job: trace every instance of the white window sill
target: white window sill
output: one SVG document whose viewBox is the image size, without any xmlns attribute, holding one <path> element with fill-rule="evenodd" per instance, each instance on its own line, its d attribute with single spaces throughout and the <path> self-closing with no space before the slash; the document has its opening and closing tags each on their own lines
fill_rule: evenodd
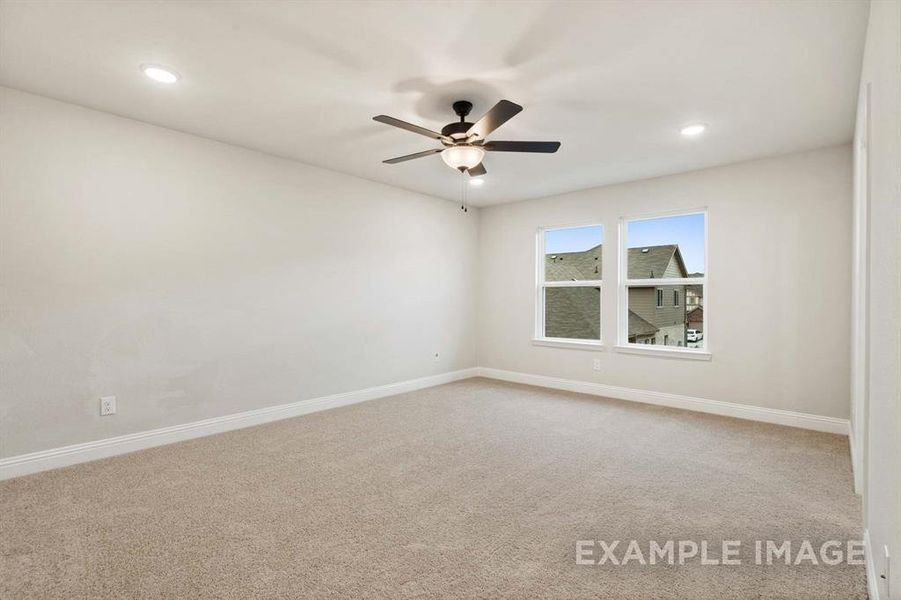
<svg viewBox="0 0 901 600">
<path fill-rule="evenodd" d="M 709 361 L 713 358 L 711 353 L 703 350 L 696 350 L 681 348 L 667 348 L 650 345 L 615 345 L 614 350 L 620 353 L 635 354 L 678 359 Z"/>
<path fill-rule="evenodd" d="M 532 344 L 538 346 L 577 349 L 599 352 L 606 350 L 600 340 L 580 340 L 560 338 L 532 338 Z"/>
</svg>

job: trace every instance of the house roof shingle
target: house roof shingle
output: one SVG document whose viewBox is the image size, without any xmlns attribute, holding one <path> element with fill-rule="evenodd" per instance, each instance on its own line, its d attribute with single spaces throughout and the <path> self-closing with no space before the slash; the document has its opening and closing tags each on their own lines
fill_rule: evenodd
<svg viewBox="0 0 901 600">
<path fill-rule="evenodd" d="M 547 288 L 545 298 L 545 304 L 547 309 L 545 317 L 545 335 L 551 337 L 585 339 L 599 339 L 600 315 L 599 293 L 598 288 L 590 287 L 568 287 L 566 288 Z"/>
<path fill-rule="evenodd" d="M 593 280 L 602 279 L 602 244 L 584 251 L 548 254 L 545 257 L 545 281 Z M 631 248 L 628 249 L 629 279 L 640 279 L 662 278 L 674 255 L 682 277 L 687 277 L 687 271 L 677 244 Z"/>
<path fill-rule="evenodd" d="M 545 281 L 596 280 L 601 279 L 602 245 L 598 245 L 585 251 L 550 254 L 545 255 Z"/>
<path fill-rule="evenodd" d="M 631 310 L 628 311 L 628 334 L 630 338 L 637 335 L 650 335 L 657 332 L 658 328 Z"/>
<path fill-rule="evenodd" d="M 632 248 L 628 248 L 628 279 L 643 279 L 662 278 L 674 255 L 681 273 L 681 277 L 686 277 L 687 273 L 677 244 Z"/>
</svg>

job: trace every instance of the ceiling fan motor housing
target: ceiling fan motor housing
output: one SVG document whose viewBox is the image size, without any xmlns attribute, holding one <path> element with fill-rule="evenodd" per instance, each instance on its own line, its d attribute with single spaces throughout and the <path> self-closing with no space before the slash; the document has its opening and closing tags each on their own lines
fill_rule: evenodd
<svg viewBox="0 0 901 600">
<path fill-rule="evenodd" d="M 468 130 L 472 127 L 472 123 L 462 121 L 448 124 L 442 128 L 441 133 L 442 135 L 456 139 L 466 139 Z"/>
<path fill-rule="evenodd" d="M 473 107 L 472 103 L 468 101 L 461 100 L 453 103 L 452 108 L 453 106 L 454 113 L 461 117 L 461 121 L 470 113 Z"/>
<path fill-rule="evenodd" d="M 471 112 L 473 105 L 470 101 L 460 100 L 453 103 L 452 107 L 455 113 L 460 117 L 460 121 L 446 125 L 441 131 L 442 135 L 455 139 L 462 139 L 467 137 L 467 132 L 472 124 L 465 121 L 465 117 Z"/>
</svg>

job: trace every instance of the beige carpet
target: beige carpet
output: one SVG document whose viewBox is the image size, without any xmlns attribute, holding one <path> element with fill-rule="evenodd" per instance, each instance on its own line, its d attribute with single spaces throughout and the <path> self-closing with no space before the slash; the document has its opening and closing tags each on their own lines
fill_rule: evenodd
<svg viewBox="0 0 901 600">
<path fill-rule="evenodd" d="M 575 540 L 709 540 L 718 548 L 722 540 L 831 540 L 860 539 L 859 501 L 853 496 L 847 442 L 843 437 L 477 379 L 462 382 L 0 483 L 0 596 L 4 598 L 451 598 L 476 597 L 656 599 L 866 599 L 863 566 L 704 566 L 691 559 L 685 566 L 576 566 Z"/>
</svg>

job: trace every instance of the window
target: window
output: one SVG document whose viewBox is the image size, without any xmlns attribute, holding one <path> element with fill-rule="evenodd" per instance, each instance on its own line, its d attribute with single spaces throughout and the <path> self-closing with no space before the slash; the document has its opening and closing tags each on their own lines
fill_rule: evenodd
<svg viewBox="0 0 901 600">
<path fill-rule="evenodd" d="M 650 344 L 684 352 L 705 353 L 707 342 L 705 333 L 704 298 L 707 280 L 706 231 L 706 211 L 651 218 L 624 219 L 621 224 L 619 345 L 626 346 Z M 667 297 L 673 298 L 671 306 L 664 303 Z"/>
<path fill-rule="evenodd" d="M 603 229 L 599 224 L 579 227 L 563 228 L 546 228 L 539 230 L 538 240 L 536 341 L 566 342 L 579 344 L 600 343 L 600 290 L 602 279 L 602 255 Z"/>
</svg>

